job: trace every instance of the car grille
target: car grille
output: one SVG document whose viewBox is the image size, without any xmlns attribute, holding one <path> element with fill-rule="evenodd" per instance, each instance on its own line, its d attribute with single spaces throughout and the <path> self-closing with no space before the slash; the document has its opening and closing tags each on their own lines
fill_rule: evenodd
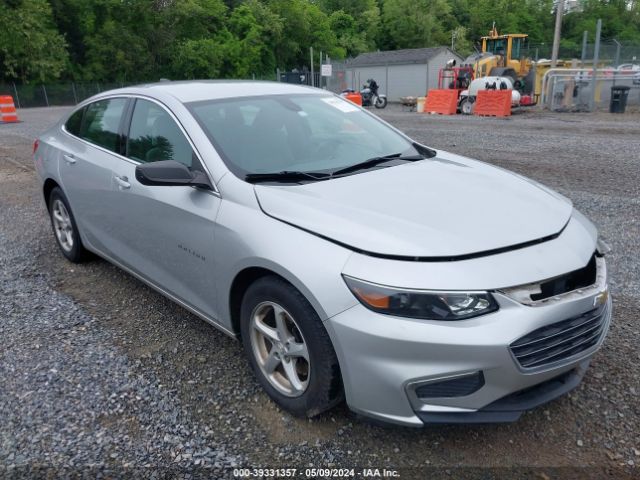
<svg viewBox="0 0 640 480">
<path fill-rule="evenodd" d="M 515 341 L 509 348 L 522 368 L 535 368 L 558 362 L 587 350 L 597 344 L 603 332 L 606 315 L 606 304 L 584 314 L 540 328 Z"/>
</svg>

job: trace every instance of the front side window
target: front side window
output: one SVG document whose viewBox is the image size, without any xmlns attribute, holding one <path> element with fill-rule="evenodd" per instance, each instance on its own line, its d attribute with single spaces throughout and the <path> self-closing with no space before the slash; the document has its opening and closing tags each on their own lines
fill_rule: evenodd
<svg viewBox="0 0 640 480">
<path fill-rule="evenodd" d="M 521 55 L 521 49 L 523 41 L 523 39 L 519 38 L 514 38 L 512 42 L 512 46 L 511 59 L 515 60 L 519 60 Z"/>
<path fill-rule="evenodd" d="M 90 142 L 114 152 L 119 153 L 119 128 L 122 117 L 127 101 L 123 98 L 100 100 L 90 104 L 86 108 L 80 131 L 80 137 Z"/>
<path fill-rule="evenodd" d="M 288 171 L 316 172 L 329 172 L 350 166 L 374 157 L 398 154 L 413 148 L 410 141 L 352 103 L 331 95 L 270 95 L 198 102 L 187 105 L 224 159 L 229 169 L 242 178 L 246 174 Z"/>
<path fill-rule="evenodd" d="M 139 162 L 145 163 L 168 160 L 174 160 L 184 164 L 190 168 L 202 170 L 189 142 L 169 113 L 163 108 L 155 103 L 146 100 L 138 99 L 135 104 L 127 144 L 127 157 Z"/>
</svg>

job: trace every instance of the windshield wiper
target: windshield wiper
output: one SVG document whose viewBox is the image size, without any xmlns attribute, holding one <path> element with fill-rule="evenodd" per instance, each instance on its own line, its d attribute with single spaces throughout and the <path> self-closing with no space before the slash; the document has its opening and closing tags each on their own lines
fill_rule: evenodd
<svg viewBox="0 0 640 480">
<path fill-rule="evenodd" d="M 245 181 L 250 183 L 273 182 L 286 182 L 317 181 L 326 180 L 339 177 L 354 172 L 371 168 L 379 164 L 393 160 L 410 161 L 417 161 L 427 158 L 421 154 L 407 154 L 397 153 L 384 156 L 373 157 L 366 160 L 330 173 L 320 172 L 286 171 L 263 173 L 250 173 L 245 175 Z"/>
<path fill-rule="evenodd" d="M 335 176 L 350 173 L 360 170 L 371 168 L 382 163 L 393 160 L 416 161 L 425 159 L 426 157 L 420 154 L 404 155 L 400 153 L 390 155 L 373 157 L 366 160 L 344 168 L 335 171 L 330 175 Z"/>
<path fill-rule="evenodd" d="M 289 171 L 280 171 L 282 172 L 258 173 L 250 173 L 245 176 L 245 180 L 250 183 L 271 182 L 287 182 L 310 181 L 318 181 L 327 179 L 331 177 L 329 173 L 317 172 Z"/>
</svg>

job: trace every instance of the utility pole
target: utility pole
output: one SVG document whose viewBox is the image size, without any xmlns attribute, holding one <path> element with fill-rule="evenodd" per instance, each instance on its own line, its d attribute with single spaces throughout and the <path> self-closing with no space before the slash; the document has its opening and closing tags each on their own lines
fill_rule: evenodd
<svg viewBox="0 0 640 480">
<path fill-rule="evenodd" d="M 564 10 L 564 0 L 558 0 L 557 5 L 556 20 L 555 25 L 553 45 L 552 49 L 551 68 L 555 68 L 557 63 L 560 41 L 561 31 L 561 27 Z"/>
</svg>

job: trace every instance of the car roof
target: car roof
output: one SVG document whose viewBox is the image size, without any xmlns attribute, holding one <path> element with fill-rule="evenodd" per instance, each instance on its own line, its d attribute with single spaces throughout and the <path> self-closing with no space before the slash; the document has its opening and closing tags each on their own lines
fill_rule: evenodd
<svg viewBox="0 0 640 480">
<path fill-rule="evenodd" d="M 183 103 L 229 98 L 285 94 L 313 94 L 330 93 L 323 90 L 306 86 L 286 83 L 265 81 L 235 80 L 200 80 L 196 81 L 163 81 L 155 83 L 132 86 L 104 93 L 104 94 L 125 93 L 154 96 L 154 94 L 169 94 Z"/>
</svg>

